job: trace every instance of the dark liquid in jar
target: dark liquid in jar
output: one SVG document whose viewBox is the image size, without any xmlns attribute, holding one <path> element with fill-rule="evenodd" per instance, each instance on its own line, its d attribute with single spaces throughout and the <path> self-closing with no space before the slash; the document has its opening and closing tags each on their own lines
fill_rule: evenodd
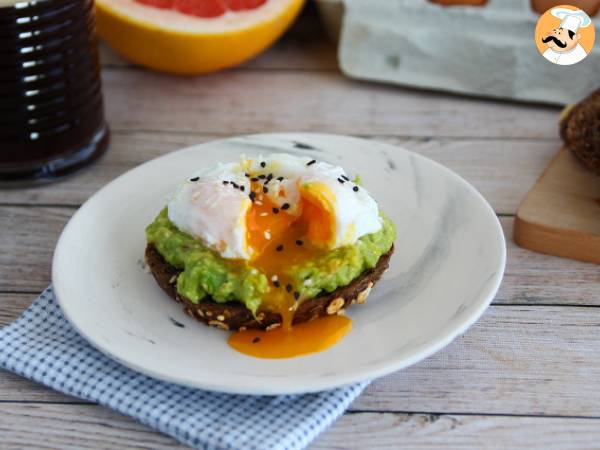
<svg viewBox="0 0 600 450">
<path fill-rule="evenodd" d="M 94 34 L 95 24 L 92 0 L 42 0 L 19 3 L 9 7 L 0 7 L 0 182 L 7 185 L 24 180 L 45 180 L 66 174 L 92 160 L 105 150 L 108 140 L 108 131 L 104 118 L 97 48 Z"/>
</svg>

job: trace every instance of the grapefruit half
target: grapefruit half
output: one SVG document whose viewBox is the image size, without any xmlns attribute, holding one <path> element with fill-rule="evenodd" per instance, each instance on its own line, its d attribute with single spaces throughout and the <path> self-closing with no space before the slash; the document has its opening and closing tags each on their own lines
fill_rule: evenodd
<svg viewBox="0 0 600 450">
<path fill-rule="evenodd" d="M 293 21 L 302 7 L 304 0 L 96 0 L 96 17 L 98 34 L 116 51 L 135 63 L 164 72 L 180 74 L 194 74 L 205 73 L 236 65 L 253 57 L 273 43 Z"/>
</svg>

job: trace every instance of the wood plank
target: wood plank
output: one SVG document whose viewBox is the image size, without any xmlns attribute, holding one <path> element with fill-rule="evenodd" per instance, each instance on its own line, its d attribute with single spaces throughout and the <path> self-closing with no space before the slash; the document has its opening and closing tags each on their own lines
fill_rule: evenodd
<svg viewBox="0 0 600 450">
<path fill-rule="evenodd" d="M 530 252 L 515 245 L 511 238 L 513 219 L 505 216 L 501 221 L 507 238 L 508 256 L 508 263 L 504 280 L 496 299 L 496 303 L 515 304 L 600 305 L 598 290 L 600 286 L 600 273 L 596 265 L 577 262 Z M 50 280 L 51 260 L 55 244 L 63 227 L 75 211 L 75 208 L 27 207 L 5 206 L 0 208 L 0 228 L 3 232 L 0 236 L 0 246 L 3 250 L 0 254 L 0 291 L 19 292 L 39 292 L 46 287 Z"/>
<path fill-rule="evenodd" d="M 594 419 L 573 419 L 553 418 L 387 413 L 355 413 L 344 415 L 328 430 L 316 439 L 310 449 L 386 449 L 409 448 L 432 449 L 446 448 L 461 449 L 574 449 L 593 448 L 600 437 L 599 421 Z M 6 404 L 0 406 L 0 413 L 3 418 L 0 429 L 3 438 L 1 447 L 14 449 L 29 448 L 43 449 L 53 448 L 70 449 L 121 448 L 186 449 L 175 441 L 136 422 L 102 407 L 93 405 L 32 405 Z"/>
<path fill-rule="evenodd" d="M 597 336 L 600 325 L 600 308 L 560 307 L 495 306 L 488 309 L 484 316 L 464 335 L 441 352 L 418 364 L 374 382 L 352 406 L 359 410 L 386 411 L 434 411 L 439 412 L 582 416 L 600 416 L 600 361 L 597 357 Z"/>
<path fill-rule="evenodd" d="M 402 138 L 386 136 L 373 136 L 372 139 L 403 147 L 435 160 L 453 170 L 470 182 L 486 197 L 498 214 L 514 214 L 522 198 L 534 183 L 561 144 L 556 140 L 512 140 L 492 139 Z M 89 168 L 62 181 L 39 188 L 5 190 L 1 196 L 1 204 L 56 204 L 79 205 L 106 183 L 130 169 L 146 161 L 184 147 L 220 138 L 218 135 L 144 132 L 113 132 L 110 149 L 105 156 Z"/>
<path fill-rule="evenodd" d="M 283 130 L 323 131 L 346 134 L 407 136 L 437 136 L 503 138 L 556 138 L 559 110 L 555 108 L 497 102 L 353 81 L 334 71 L 230 71 L 199 77 L 182 78 L 135 69 L 108 69 L 103 70 L 103 80 L 107 117 L 113 130 L 144 130 L 234 134 Z"/>
<path fill-rule="evenodd" d="M 10 293 L 2 293 L 0 296 L 0 328 L 7 325 L 17 318 L 34 301 L 38 294 Z"/>
<path fill-rule="evenodd" d="M 322 26 L 315 7 L 309 3 L 293 26 L 269 49 L 255 58 L 240 66 L 235 70 L 338 70 L 336 45 L 329 40 Z M 102 67 L 134 67 L 132 63 L 120 56 L 105 43 L 100 41 L 99 50 Z"/>
<path fill-rule="evenodd" d="M 448 449 L 461 450 L 492 450 L 519 449 L 523 450 L 546 449 L 564 450 L 571 449 L 590 449 L 596 446 L 600 438 L 600 423 L 593 419 L 576 419 L 496 416 L 374 413 L 346 414 L 326 432 L 318 438 L 310 448 L 314 450 L 350 450 L 354 449 L 393 450 L 402 448 L 428 450 Z"/>
<path fill-rule="evenodd" d="M 512 232 L 514 219 L 506 217 L 501 219 L 507 243 L 507 264 L 502 284 L 495 300 L 496 304 L 549 305 L 600 305 L 600 272 L 597 265 L 531 252 L 516 245 L 512 238 Z"/>
<path fill-rule="evenodd" d="M 148 449 L 184 449 L 189 448 L 178 443 L 173 439 L 108 409 L 94 405 L 60 405 L 40 404 L 36 405 L 18 404 L 0 404 L 0 434 L 2 438 L 0 449 L 87 449 L 107 448 Z"/>
<path fill-rule="evenodd" d="M 449 413 L 514 414 L 557 416 L 600 416 L 600 361 L 597 357 L 597 338 L 600 321 L 600 308 L 508 306 L 491 306 L 483 317 L 469 331 L 446 348 L 420 363 L 374 382 L 352 406 L 354 411 L 412 411 Z M 0 401 L 42 401 L 66 402 L 74 400 L 0 370 Z"/>
<path fill-rule="evenodd" d="M 53 251 L 61 231 L 66 223 L 75 211 L 71 208 L 42 208 L 0 207 L 0 249 L 0 291 L 13 291 L 40 292 L 50 282 L 51 264 Z"/>
</svg>

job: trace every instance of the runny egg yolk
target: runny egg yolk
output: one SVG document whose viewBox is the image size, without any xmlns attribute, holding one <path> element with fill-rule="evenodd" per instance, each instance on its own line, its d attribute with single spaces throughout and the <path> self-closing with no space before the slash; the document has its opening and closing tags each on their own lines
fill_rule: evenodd
<svg viewBox="0 0 600 450">
<path fill-rule="evenodd" d="M 327 250 L 328 245 L 334 237 L 335 223 L 331 206 L 332 196 L 325 186 L 311 186 L 300 190 L 300 214 L 293 215 L 288 213 L 289 205 L 276 205 L 263 192 L 264 181 L 252 182 L 251 188 L 253 204 L 246 217 L 247 234 L 246 239 L 247 246 L 252 249 L 252 259 L 249 264 L 265 273 L 269 279 L 270 290 L 262 299 L 262 308 L 279 313 L 282 318 L 282 326 L 278 329 L 270 332 L 251 330 L 234 333 L 229 340 L 230 345 L 238 351 L 257 357 L 270 358 L 283 358 L 321 351 L 339 341 L 351 329 L 351 322 L 348 318 L 340 316 L 320 318 L 308 323 L 292 326 L 293 316 L 301 299 L 298 290 L 293 281 L 286 273 L 286 269 L 305 261 L 313 259 Z"/>
<path fill-rule="evenodd" d="M 309 354 L 324 350 L 339 342 L 352 328 L 352 323 L 350 319 L 344 316 L 333 315 L 324 317 L 297 325 L 290 331 L 280 328 L 273 331 L 247 330 L 233 334 L 229 341 L 230 346 L 242 353 L 255 357 L 272 359 L 279 358 L 287 358 Z"/>
<path fill-rule="evenodd" d="M 301 190 L 302 208 L 302 214 L 300 219 L 306 226 L 306 230 L 307 240 L 314 245 L 325 248 L 330 244 L 334 237 L 335 229 L 334 214 L 330 205 L 333 203 L 332 195 L 326 187 L 317 185 L 317 187 L 306 188 Z"/>
</svg>

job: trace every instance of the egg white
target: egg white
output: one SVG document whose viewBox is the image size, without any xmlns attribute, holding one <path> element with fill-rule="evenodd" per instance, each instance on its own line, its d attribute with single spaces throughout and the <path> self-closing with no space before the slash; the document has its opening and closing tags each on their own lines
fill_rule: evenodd
<svg viewBox="0 0 600 450">
<path fill-rule="evenodd" d="M 250 186 L 249 181 L 240 170 L 239 164 L 221 164 L 207 171 L 194 173 L 189 179 L 182 183 L 168 204 L 168 217 L 179 229 L 201 240 L 204 244 L 218 252 L 223 258 L 242 259 L 249 259 L 251 256 L 246 244 L 246 215 L 252 204 L 247 194 Z M 240 186 L 244 186 L 244 191 L 232 188 L 232 181 Z M 222 183 L 227 180 L 227 185 Z M 196 178 L 199 180 L 189 181 Z"/>
</svg>

